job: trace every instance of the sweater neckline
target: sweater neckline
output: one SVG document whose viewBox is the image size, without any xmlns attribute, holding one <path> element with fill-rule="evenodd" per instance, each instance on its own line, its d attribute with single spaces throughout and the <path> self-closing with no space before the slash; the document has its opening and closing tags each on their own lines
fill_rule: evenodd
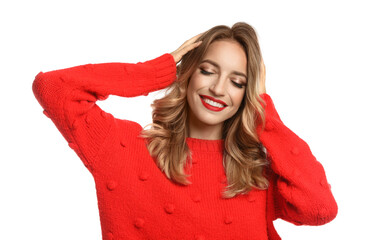
<svg viewBox="0 0 368 240">
<path fill-rule="evenodd" d="M 188 147 L 193 151 L 197 151 L 216 152 L 223 152 L 224 148 L 224 139 L 210 140 L 206 139 L 202 139 L 187 137 L 186 140 Z"/>
</svg>

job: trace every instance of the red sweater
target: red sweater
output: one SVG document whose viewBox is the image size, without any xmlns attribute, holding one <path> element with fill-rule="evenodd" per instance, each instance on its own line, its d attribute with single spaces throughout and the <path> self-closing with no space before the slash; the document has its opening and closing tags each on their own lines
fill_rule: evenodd
<svg viewBox="0 0 368 240">
<path fill-rule="evenodd" d="M 122 63 L 110 63 L 90 64 L 37 74 L 33 84 L 33 91 L 46 116 L 50 118 L 93 176 L 95 182 L 103 240 L 136 239 L 178 239 L 182 240 L 191 239 L 246 239 L 250 240 L 263 239 L 280 239 L 273 226 L 273 220 L 280 218 L 297 225 L 322 225 L 334 219 L 337 214 L 337 205 L 331 191 L 322 165 L 316 160 L 307 144 L 283 124 L 268 93 L 260 95 L 266 102 L 266 131 L 257 130 L 261 141 L 267 151 L 271 164 L 270 187 L 266 190 L 253 190 L 248 194 L 229 199 L 221 198 L 221 192 L 226 185 L 226 177 L 222 163 L 223 140 L 206 140 L 187 138 L 186 141 L 193 155 L 193 166 L 190 179 L 192 185 L 182 186 L 171 182 L 159 169 L 146 148 L 144 140 L 138 136 L 142 128 L 138 123 L 113 117 L 113 115 L 104 111 L 96 104 L 97 100 L 104 100 L 111 94 L 123 97 L 134 97 L 168 87 L 176 78 L 176 64 L 171 54 L 165 54 L 155 59 L 138 64 Z"/>
</svg>

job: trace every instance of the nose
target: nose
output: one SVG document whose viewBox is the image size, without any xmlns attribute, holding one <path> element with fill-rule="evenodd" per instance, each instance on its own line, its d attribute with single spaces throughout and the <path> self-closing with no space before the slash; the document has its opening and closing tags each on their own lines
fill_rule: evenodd
<svg viewBox="0 0 368 240">
<path fill-rule="evenodd" d="M 219 96 L 223 96 L 225 93 L 225 78 L 223 78 L 219 77 L 210 87 L 209 89 L 211 93 L 213 93 L 215 95 Z"/>
</svg>

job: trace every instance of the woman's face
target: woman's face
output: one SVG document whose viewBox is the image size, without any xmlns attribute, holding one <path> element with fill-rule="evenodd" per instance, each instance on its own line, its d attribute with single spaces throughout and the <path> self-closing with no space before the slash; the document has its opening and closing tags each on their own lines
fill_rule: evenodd
<svg viewBox="0 0 368 240">
<path fill-rule="evenodd" d="M 223 122 L 230 118 L 236 113 L 240 106 L 245 92 L 247 62 L 246 55 L 242 47 L 238 42 L 231 40 L 219 40 L 210 44 L 208 50 L 197 68 L 192 75 L 190 79 L 187 91 L 187 100 L 190 108 L 189 115 L 189 124 L 204 127 L 208 126 L 217 127 L 216 130 L 222 129 Z"/>
</svg>

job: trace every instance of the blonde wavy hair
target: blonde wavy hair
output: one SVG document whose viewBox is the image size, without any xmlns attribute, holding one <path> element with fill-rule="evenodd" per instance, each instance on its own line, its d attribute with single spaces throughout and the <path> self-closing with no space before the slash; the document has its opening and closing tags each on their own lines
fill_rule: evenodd
<svg viewBox="0 0 368 240">
<path fill-rule="evenodd" d="M 211 43 L 220 40 L 235 40 L 243 46 L 247 59 L 247 81 L 245 94 L 241 105 L 235 115 L 224 122 L 222 137 L 224 141 L 223 163 L 228 183 L 223 194 L 223 198 L 232 198 L 239 194 L 247 194 L 252 188 L 261 189 L 267 189 L 269 183 L 265 175 L 269 163 L 266 158 L 265 150 L 257 136 L 256 125 L 261 122 L 263 129 L 265 124 L 264 110 L 260 102 L 264 103 L 259 94 L 259 81 L 262 57 L 256 32 L 248 23 L 238 22 L 231 27 L 220 25 L 214 27 L 205 32 L 197 41 L 203 41 L 201 45 L 183 56 L 177 67 L 177 79 L 166 89 L 166 93 L 163 98 L 155 100 L 152 105 L 152 115 L 153 123 L 149 124 L 150 129 L 143 129 L 140 135 L 146 139 L 148 150 L 158 166 L 172 182 L 184 185 L 191 184 L 185 171 L 186 164 L 191 164 L 191 153 L 186 143 L 188 135 L 188 111 L 189 107 L 186 96 L 188 84 L 193 73 L 198 67 Z"/>
</svg>

